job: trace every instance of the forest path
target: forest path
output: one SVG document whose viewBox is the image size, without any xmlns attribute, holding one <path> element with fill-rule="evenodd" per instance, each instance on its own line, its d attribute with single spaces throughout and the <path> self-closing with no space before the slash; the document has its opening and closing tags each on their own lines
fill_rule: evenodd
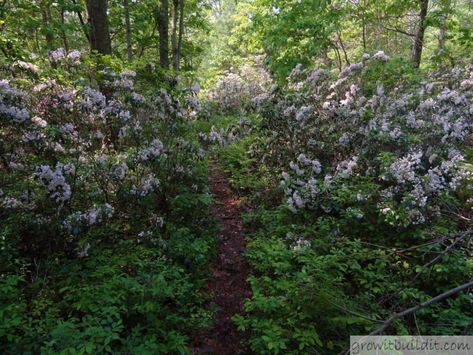
<svg viewBox="0 0 473 355">
<path fill-rule="evenodd" d="M 215 197 L 215 203 L 212 213 L 217 219 L 221 227 L 219 235 L 218 257 L 213 266 L 208 286 L 212 297 L 210 308 L 217 308 L 216 318 L 213 327 L 200 334 L 199 349 L 195 354 L 208 353 L 223 355 L 229 354 L 236 355 L 245 353 L 245 349 L 241 343 L 246 338 L 247 334 L 238 331 L 231 318 L 236 314 L 242 314 L 244 300 L 251 297 L 251 290 L 246 280 L 249 273 L 249 267 L 243 254 L 245 250 L 245 240 L 243 234 L 243 225 L 240 217 L 238 197 L 231 190 L 227 178 L 216 162 L 214 163 L 209 176 L 210 188 Z"/>
</svg>

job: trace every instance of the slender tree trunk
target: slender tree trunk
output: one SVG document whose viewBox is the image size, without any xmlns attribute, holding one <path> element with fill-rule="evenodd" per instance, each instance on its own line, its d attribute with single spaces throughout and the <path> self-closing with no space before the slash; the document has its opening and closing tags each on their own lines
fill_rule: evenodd
<svg viewBox="0 0 473 355">
<path fill-rule="evenodd" d="M 107 7 L 107 0 L 87 0 L 87 5 L 88 21 L 90 28 L 90 46 L 91 50 L 95 50 L 102 54 L 111 54 L 111 42 L 108 24 Z"/>
<path fill-rule="evenodd" d="M 81 10 L 76 10 L 76 13 L 78 17 L 81 27 L 84 32 L 85 36 L 86 37 L 88 42 L 90 43 L 91 41 L 85 22 L 82 15 Z M 76 0 L 72 0 L 73 5 L 77 5 L 77 4 Z"/>
<path fill-rule="evenodd" d="M 185 0 L 179 0 L 180 13 L 179 24 L 179 31 L 177 49 L 177 58 L 176 56 L 177 69 L 178 71 L 179 67 L 181 54 L 182 43 L 184 31 L 184 14 Z"/>
<path fill-rule="evenodd" d="M 334 43 L 332 43 L 332 45 L 335 51 L 338 63 L 338 67 L 341 72 L 343 66 L 342 63 L 342 59 L 338 48 L 336 44 Z"/>
<path fill-rule="evenodd" d="M 440 22 L 439 42 L 439 49 L 443 50 L 445 47 L 446 38 L 447 34 L 447 25 L 449 16 L 452 14 L 452 0 L 445 0 L 443 1 L 442 2 L 442 6 L 443 5 L 441 9 L 442 12 Z"/>
<path fill-rule="evenodd" d="M 125 19 L 126 29 L 127 52 L 127 57 L 129 62 L 133 61 L 132 45 L 131 26 L 130 19 L 129 4 L 128 0 L 124 0 Z"/>
<path fill-rule="evenodd" d="M 440 50 L 443 50 L 445 46 L 446 32 L 446 25 L 447 17 L 446 15 L 442 15 L 440 26 L 440 28 L 438 40 L 438 45 Z"/>
<path fill-rule="evenodd" d="M 45 32 L 45 36 L 46 46 L 48 50 L 54 49 L 54 38 L 50 31 L 49 27 L 51 18 L 51 13 L 50 4 L 46 2 L 45 1 L 42 5 L 42 19 Z"/>
<path fill-rule="evenodd" d="M 172 22 L 171 49 L 172 47 L 172 60 L 173 68 L 176 72 L 177 71 L 179 66 L 178 51 L 177 35 L 178 19 L 179 13 L 178 9 L 179 5 L 179 0 L 173 0 Z"/>
<path fill-rule="evenodd" d="M 168 13 L 169 8 L 168 5 L 168 0 L 161 0 L 159 12 L 159 51 L 160 63 L 161 67 L 165 69 L 169 69 L 169 47 L 168 49 L 169 44 L 168 23 L 169 22 Z"/>
<path fill-rule="evenodd" d="M 182 45 L 182 41 L 184 28 L 184 0 L 173 0 L 172 33 L 172 46 L 173 64 L 173 68 L 175 71 L 179 70 L 181 49 Z M 177 33 L 179 29 L 179 34 Z"/>
<path fill-rule="evenodd" d="M 419 23 L 417 32 L 415 36 L 414 41 L 412 53 L 412 61 L 417 69 L 420 65 L 422 56 L 422 52 L 424 43 L 424 37 L 426 26 L 426 22 L 425 22 L 427 14 L 428 8 L 429 0 L 419 0 L 421 8 L 419 15 Z"/>
<path fill-rule="evenodd" d="M 451 0 L 448 0 L 444 2 L 443 1 L 443 5 L 441 9 L 442 13 L 441 12 L 440 24 L 438 42 L 438 46 L 440 51 L 441 51 L 445 49 L 447 26 L 448 17 L 451 12 Z"/>
<path fill-rule="evenodd" d="M 40 43 L 38 32 L 37 28 L 36 30 L 35 28 L 34 35 L 34 41 L 35 45 L 36 49 L 35 47 L 37 53 L 40 53 L 41 48 Z"/>
<path fill-rule="evenodd" d="M 366 52 L 366 46 L 367 48 L 366 39 L 366 30 L 365 5 L 365 1 L 363 1 L 362 8 L 362 37 L 363 51 Z"/>
<path fill-rule="evenodd" d="M 69 48 L 68 44 L 66 31 L 65 24 L 65 11 L 63 7 L 61 7 L 61 33 L 64 46 L 65 50 L 69 52 Z"/>
<path fill-rule="evenodd" d="M 346 50 L 344 45 L 342 39 L 340 31 L 337 31 L 338 42 L 343 52 L 345 60 L 347 65 L 351 65 L 350 64 Z"/>
</svg>

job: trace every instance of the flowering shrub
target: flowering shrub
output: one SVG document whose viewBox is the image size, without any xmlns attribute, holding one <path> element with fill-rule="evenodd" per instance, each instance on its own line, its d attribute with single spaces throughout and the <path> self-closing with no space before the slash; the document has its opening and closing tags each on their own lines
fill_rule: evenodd
<svg viewBox="0 0 473 355">
<path fill-rule="evenodd" d="M 132 91 L 134 72 L 126 71 L 117 76 L 108 72 L 102 86 L 110 97 L 89 86 L 73 87 L 59 84 L 52 80 L 34 86 L 31 93 L 16 88 L 11 81 L 3 80 L 0 88 L 1 94 L 2 119 L 5 127 L 2 131 L 4 144 L 2 153 L 4 166 L 9 170 L 5 175 L 2 200 L 17 199 L 39 218 L 55 216 L 59 223 L 83 210 L 93 208 L 93 203 L 103 203 L 123 206 L 121 218 L 138 213 L 135 208 L 126 211 L 127 201 L 135 198 L 144 216 L 151 213 L 165 213 L 168 196 L 173 188 L 168 182 L 185 181 L 192 177 L 192 161 L 201 158 L 202 154 L 198 147 L 179 136 L 179 120 L 184 119 L 178 102 L 163 90 L 147 103 L 141 95 Z M 149 209 L 150 193 L 162 203 L 161 210 Z M 18 182 L 26 185 L 28 196 L 18 196 Z M 176 134 L 162 136 L 166 129 Z M 151 225 L 141 224 L 140 228 L 155 228 Z M 54 60 L 61 60 L 60 55 L 55 53 Z M 128 231 L 137 235 L 142 230 Z"/>
<path fill-rule="evenodd" d="M 373 73 L 385 70 L 389 57 L 381 51 L 372 56 L 365 55 L 362 62 L 352 64 L 343 70 L 335 80 L 324 70 L 303 70 L 298 66 L 291 75 L 291 92 L 284 96 L 276 93 L 260 106 L 268 132 L 262 157 L 267 163 L 283 171 L 281 185 L 286 193 L 288 206 L 295 213 L 299 210 L 310 210 L 325 213 L 344 213 L 359 221 L 379 219 L 395 227 L 431 223 L 441 215 L 443 197 L 471 187 L 472 175 L 466 160 L 469 147 L 467 139 L 472 134 L 473 96 L 471 89 L 470 68 L 457 68 L 450 73 L 436 73 L 417 85 L 400 81 L 396 86 L 385 86 L 382 77 L 373 77 Z M 467 205 L 464 196 L 458 203 Z M 378 84 L 373 89 L 372 82 L 377 80 Z"/>
<path fill-rule="evenodd" d="M 259 102 L 258 109 L 262 119 L 253 130 L 256 134 L 234 142 L 222 152 L 222 161 L 229 161 L 230 180 L 251 188 L 242 192 L 253 194 L 256 207 L 246 218 L 253 235 L 248 239 L 247 256 L 254 271 L 250 279 L 253 295 L 245 304 L 245 314 L 233 317 L 239 328 L 251 333 L 249 344 L 254 353 L 311 353 L 338 354 L 346 351 L 350 334 L 368 334 L 396 313 L 430 299 L 471 279 L 472 189 L 472 112 L 471 68 L 457 68 L 450 72 L 436 72 L 422 78 L 383 53 L 379 52 L 347 67 L 336 76 L 327 70 L 295 68 L 286 87 L 275 88 L 267 98 Z M 384 330 L 385 334 L 471 334 L 472 328 L 466 326 L 471 318 L 471 295 L 465 292 L 425 308 L 414 315 L 403 317 Z M 265 181 L 263 194 L 257 186 Z M 259 176 L 256 184 L 245 183 Z"/>
<path fill-rule="evenodd" d="M 0 284 L 17 297 L 21 306 L 14 312 L 8 310 L 11 295 L 0 293 L 0 348 L 2 352 L 38 352 L 41 347 L 43 351 L 53 353 L 88 345 L 86 352 L 109 352 L 120 349 L 165 353 L 185 351 L 186 329 L 176 324 L 185 324 L 191 308 L 201 303 L 198 289 L 193 290 L 194 283 L 202 284 L 198 266 L 205 263 L 210 239 L 200 224 L 210 203 L 202 173 L 203 148 L 187 132 L 187 112 L 176 97 L 160 88 L 146 98 L 135 90 L 136 73 L 128 69 L 118 74 L 109 69 L 96 70 L 80 52 L 60 50 L 50 52 L 50 60 L 56 69 L 44 68 L 50 74 L 47 79 L 39 79 L 36 66 L 15 62 L 13 66 L 26 69 L 23 76 L 17 73 L 13 78 L 0 80 L 0 163 L 1 273 Z M 133 297 L 148 301 L 148 307 L 158 307 L 161 302 L 168 303 L 167 296 L 162 299 L 156 298 L 161 288 L 175 297 L 175 306 L 184 311 L 162 315 L 161 319 L 173 316 L 181 322 L 170 320 L 163 327 L 171 327 L 145 344 L 132 337 L 146 337 L 161 327 L 151 317 L 143 321 L 148 325 L 141 326 L 142 316 L 151 310 L 140 309 Z M 91 273 L 99 259 L 108 253 L 111 247 L 117 256 L 116 264 L 103 272 L 101 282 L 88 276 L 76 281 L 77 288 L 67 288 L 71 279 L 62 274 L 61 263 L 72 269 L 81 269 L 82 260 L 90 259 L 86 274 Z M 45 291 L 44 302 L 55 304 L 58 299 L 63 300 L 53 308 L 56 315 L 47 314 L 40 306 L 33 317 L 35 325 L 28 325 L 30 303 L 24 293 L 25 286 L 35 290 L 34 302 L 40 302 Z M 80 289 L 100 304 L 98 320 L 103 326 L 86 332 L 94 321 L 94 309 L 84 305 Z M 194 260 L 196 268 L 194 278 L 188 278 L 179 264 L 184 256 Z M 116 298 L 109 292 L 101 296 L 102 291 L 118 280 L 118 295 L 128 289 L 129 296 Z M 130 257 L 129 276 L 124 277 L 118 254 Z M 157 264 L 153 272 L 146 269 L 137 256 L 142 254 L 148 265 Z M 134 268 L 141 270 L 150 280 L 133 278 Z M 179 287 L 166 285 L 164 280 L 181 279 Z M 156 283 L 152 295 L 148 290 L 147 281 Z M 92 334 L 114 328 L 111 334 Z M 107 273 L 115 275 L 115 281 L 107 280 Z M 145 247 L 156 248 L 150 256 Z M 62 342 L 67 337 L 68 331 L 73 333 L 68 341 Z M 139 295 L 130 296 L 140 288 Z M 92 282 L 93 287 L 81 282 Z M 129 302 L 120 306 L 120 300 Z"/>
<path fill-rule="evenodd" d="M 211 87 L 206 94 L 206 98 L 216 106 L 218 111 L 222 113 L 233 113 L 252 108 L 260 100 L 265 97 L 272 83 L 271 78 L 262 65 L 258 63 L 258 57 L 256 66 L 248 64 L 243 65 L 238 71 L 225 71 L 221 78 Z"/>
<path fill-rule="evenodd" d="M 242 138 L 247 135 L 251 133 L 253 126 L 250 120 L 244 117 L 240 117 L 237 122 L 228 124 L 225 128 L 221 127 L 222 128 L 218 129 L 213 124 L 211 127 L 209 132 L 200 132 L 199 137 L 203 144 L 215 144 L 223 146 L 230 144 L 235 141 Z"/>
</svg>

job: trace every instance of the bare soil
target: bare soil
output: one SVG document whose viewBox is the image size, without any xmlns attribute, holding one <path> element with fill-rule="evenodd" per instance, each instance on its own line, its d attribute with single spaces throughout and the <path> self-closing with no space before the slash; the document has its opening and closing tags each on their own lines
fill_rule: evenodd
<svg viewBox="0 0 473 355">
<path fill-rule="evenodd" d="M 243 234 L 243 227 L 239 210 L 240 202 L 237 196 L 231 191 L 227 178 L 218 166 L 214 164 L 209 177 L 210 187 L 216 201 L 212 213 L 218 220 L 221 226 L 219 238 L 219 247 L 218 256 L 213 267 L 208 286 L 212 299 L 208 306 L 217 309 L 216 319 L 213 327 L 199 334 L 195 340 L 193 354 L 200 354 L 248 354 L 243 344 L 248 335 L 238 331 L 231 318 L 236 314 L 243 314 L 244 299 L 251 297 L 251 290 L 246 280 L 249 273 L 249 267 L 243 255 L 245 248 L 245 240 Z"/>
</svg>

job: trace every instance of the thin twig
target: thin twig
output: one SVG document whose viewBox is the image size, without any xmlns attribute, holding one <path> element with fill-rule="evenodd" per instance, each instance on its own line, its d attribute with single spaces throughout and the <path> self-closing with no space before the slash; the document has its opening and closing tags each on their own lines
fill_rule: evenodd
<svg viewBox="0 0 473 355">
<path fill-rule="evenodd" d="M 383 26 L 385 29 L 391 31 L 403 34 L 407 36 L 414 37 L 415 35 L 411 33 L 405 31 L 397 28 L 390 28 L 386 26 Z"/>
<path fill-rule="evenodd" d="M 459 242 L 464 239 L 464 238 L 473 234 L 473 230 L 469 230 L 464 232 L 456 234 L 458 235 L 456 239 L 454 240 L 452 244 L 447 247 L 434 258 L 426 264 L 422 266 L 421 270 L 417 273 L 413 280 L 414 281 L 429 267 L 436 263 L 443 258 L 444 254 L 445 255 L 453 249 L 458 243 Z"/>
</svg>

